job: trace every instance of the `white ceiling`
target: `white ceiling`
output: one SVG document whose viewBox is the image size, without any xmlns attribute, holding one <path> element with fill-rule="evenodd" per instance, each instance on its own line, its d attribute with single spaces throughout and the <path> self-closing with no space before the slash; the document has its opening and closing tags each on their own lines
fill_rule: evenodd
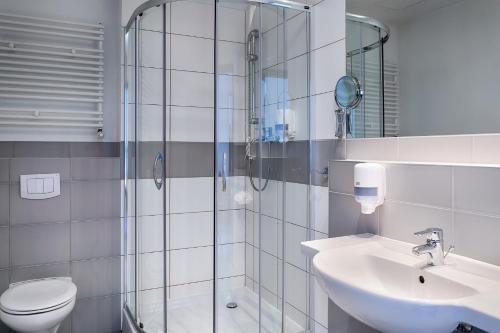
<svg viewBox="0 0 500 333">
<path fill-rule="evenodd" d="M 412 19 L 458 2 L 465 1 L 473 1 L 471 0 L 346 0 L 347 11 L 351 13 L 373 17 L 385 22 L 386 23 L 398 24 Z"/>
</svg>

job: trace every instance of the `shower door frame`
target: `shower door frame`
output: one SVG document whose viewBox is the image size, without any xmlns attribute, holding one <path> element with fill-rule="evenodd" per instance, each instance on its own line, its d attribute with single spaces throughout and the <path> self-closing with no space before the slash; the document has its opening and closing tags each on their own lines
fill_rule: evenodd
<svg viewBox="0 0 500 333">
<path fill-rule="evenodd" d="M 123 124 L 124 134 L 124 209 L 124 238 L 123 243 L 125 256 L 122 275 L 125 294 L 122 306 L 129 316 L 138 332 L 145 332 L 140 321 L 140 305 L 139 296 L 141 292 L 140 287 L 140 252 L 138 252 L 140 241 L 138 235 L 137 195 L 138 145 L 137 129 L 138 125 L 139 101 L 140 91 L 139 82 L 141 65 L 139 49 L 141 28 L 140 24 L 142 13 L 152 8 L 161 6 L 162 16 L 162 92 L 162 147 L 161 152 L 163 156 L 162 160 L 161 187 L 162 194 L 163 240 L 163 302 L 164 306 L 163 317 L 163 326 L 166 330 L 167 316 L 167 286 L 166 279 L 167 275 L 166 228 L 167 209 L 166 204 L 167 192 L 166 179 L 167 161 L 166 114 L 167 110 L 166 89 L 166 70 L 167 66 L 166 47 L 166 33 L 165 29 L 166 19 L 166 4 L 179 0 L 149 0 L 135 9 L 124 29 L 123 38 L 124 68 L 124 84 L 123 88 L 124 100 L 124 120 Z M 129 131 L 129 92 L 128 61 L 127 52 L 130 46 L 129 34 L 132 26 L 135 26 L 133 49 L 134 53 L 134 61 L 133 65 L 134 71 L 134 132 L 134 231 L 135 262 L 134 279 L 134 309 L 133 314 L 127 303 L 128 283 L 128 236 L 129 225 L 128 200 L 129 190 L 128 185 Z"/>
</svg>

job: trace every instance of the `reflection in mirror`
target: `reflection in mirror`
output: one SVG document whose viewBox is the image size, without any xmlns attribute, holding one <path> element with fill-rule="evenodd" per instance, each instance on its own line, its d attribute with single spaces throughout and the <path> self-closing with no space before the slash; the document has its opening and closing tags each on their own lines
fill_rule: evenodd
<svg viewBox="0 0 500 333">
<path fill-rule="evenodd" d="M 364 93 L 362 100 L 352 113 L 352 136 L 358 138 L 388 136 L 408 136 L 500 133 L 500 95 L 498 91 L 498 79 L 500 75 L 500 0 L 383 0 L 379 1 L 347 0 L 346 33 L 346 74 L 358 78 Z"/>
</svg>

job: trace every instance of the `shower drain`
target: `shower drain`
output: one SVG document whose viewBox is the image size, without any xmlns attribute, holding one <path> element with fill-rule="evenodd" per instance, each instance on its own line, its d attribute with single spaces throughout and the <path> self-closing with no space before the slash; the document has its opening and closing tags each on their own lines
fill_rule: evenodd
<svg viewBox="0 0 500 333">
<path fill-rule="evenodd" d="M 230 302 L 226 304 L 226 307 L 230 309 L 238 308 L 236 307 L 238 306 L 236 302 Z"/>
</svg>

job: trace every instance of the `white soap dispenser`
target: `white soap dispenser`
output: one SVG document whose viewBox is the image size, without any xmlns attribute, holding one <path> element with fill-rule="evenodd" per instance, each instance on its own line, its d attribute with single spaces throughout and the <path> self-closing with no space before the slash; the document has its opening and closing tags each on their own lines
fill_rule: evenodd
<svg viewBox="0 0 500 333">
<path fill-rule="evenodd" d="M 364 214 L 371 214 L 375 212 L 377 206 L 383 204 L 386 192 L 386 184 L 385 169 L 382 165 L 375 163 L 360 163 L 355 165 L 354 170 L 354 188 L 355 200 L 361 204 L 361 212 Z"/>
</svg>

